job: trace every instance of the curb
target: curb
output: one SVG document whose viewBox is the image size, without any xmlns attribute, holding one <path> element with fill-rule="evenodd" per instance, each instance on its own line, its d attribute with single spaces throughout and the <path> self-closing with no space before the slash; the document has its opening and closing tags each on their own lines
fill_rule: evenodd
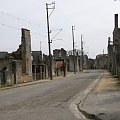
<svg viewBox="0 0 120 120">
<path fill-rule="evenodd" d="M 27 86 L 30 85 L 39 84 L 40 83 L 52 81 L 48 79 L 49 80 L 45 79 L 47 80 L 40 80 L 26 83 L 18 84 L 11 86 L 6 87 L 2 87 L 1 86 L 0 91 L 10 89 L 21 87 Z M 54 77 L 53 81 L 54 80 L 56 80 L 63 77 L 61 76 L 59 77 Z M 66 75 L 66 77 L 69 77 L 75 75 L 73 74 L 70 74 Z"/>
<path fill-rule="evenodd" d="M 4 87 L 0 88 L 0 91 L 14 88 L 22 87 L 26 86 L 33 85 L 45 82 L 49 82 L 51 80 L 41 80 L 43 81 L 38 80 L 37 82 L 30 82 L 21 84 L 15 85 L 8 87 Z"/>
<path fill-rule="evenodd" d="M 96 115 L 88 113 L 82 108 L 84 107 L 82 107 L 85 100 L 91 91 L 92 91 L 102 78 L 104 73 L 102 73 L 100 77 L 93 82 L 87 89 L 82 92 L 81 92 L 77 95 L 78 97 L 74 100 L 75 101 L 71 103 L 70 107 L 71 111 L 75 114 L 78 119 L 82 119 L 86 120 L 90 119 L 97 120 L 102 120 L 100 119 L 96 116 Z"/>
<path fill-rule="evenodd" d="M 84 93 L 86 93 L 86 94 L 82 101 L 81 100 L 79 105 L 77 105 L 78 110 L 83 114 L 84 114 L 86 118 L 91 119 L 98 120 L 102 120 L 100 119 L 96 116 L 97 115 L 91 114 L 89 113 L 84 110 L 83 107 L 82 107 L 84 102 L 91 91 L 92 91 L 102 78 L 104 74 L 103 72 L 100 77 L 98 79 L 97 78 L 95 82 L 92 83 L 94 84 L 92 84 L 87 88 L 89 89 L 86 89 Z"/>
</svg>

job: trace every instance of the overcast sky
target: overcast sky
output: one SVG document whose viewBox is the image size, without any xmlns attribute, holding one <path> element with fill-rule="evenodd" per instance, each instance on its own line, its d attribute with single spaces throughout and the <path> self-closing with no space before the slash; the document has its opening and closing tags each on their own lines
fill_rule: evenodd
<svg viewBox="0 0 120 120">
<path fill-rule="evenodd" d="M 80 49 L 80 36 L 83 35 L 84 37 L 84 50 L 87 55 L 92 58 L 95 58 L 96 55 L 103 53 L 103 48 L 106 54 L 107 52 L 107 40 L 109 36 L 112 37 L 112 33 L 114 28 L 114 14 L 116 13 L 120 14 L 120 1 L 118 0 L 117 1 L 111 0 L 55 0 L 55 10 L 51 16 L 50 19 L 50 28 L 51 30 L 62 29 L 62 31 L 53 41 L 51 45 L 52 49 L 56 49 L 63 48 L 66 50 L 71 50 L 72 48 L 72 26 L 75 25 L 75 47 L 76 49 Z M 19 30 L 21 27 L 32 30 L 31 31 L 32 50 L 40 50 L 40 40 L 41 42 L 41 48 L 43 52 L 43 53 L 48 54 L 47 30 L 46 19 L 46 3 L 50 3 L 54 1 L 48 0 L 0 0 L 0 51 L 7 51 L 9 52 L 16 51 L 19 46 L 21 42 L 21 31 Z M 54 31 L 51 33 L 51 37 L 55 35 L 58 31 Z M 58 39 L 63 39 L 61 40 L 56 40 Z M 41 35 L 36 35 L 39 34 Z"/>
</svg>

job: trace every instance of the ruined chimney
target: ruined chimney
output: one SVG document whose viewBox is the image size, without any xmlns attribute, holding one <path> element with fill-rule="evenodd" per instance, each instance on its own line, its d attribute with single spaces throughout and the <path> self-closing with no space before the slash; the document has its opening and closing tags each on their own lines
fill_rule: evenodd
<svg viewBox="0 0 120 120">
<path fill-rule="evenodd" d="M 108 37 L 108 45 L 110 45 L 110 39 L 112 38 Z"/>
<path fill-rule="evenodd" d="M 115 28 L 118 28 L 118 14 L 115 14 Z"/>
</svg>

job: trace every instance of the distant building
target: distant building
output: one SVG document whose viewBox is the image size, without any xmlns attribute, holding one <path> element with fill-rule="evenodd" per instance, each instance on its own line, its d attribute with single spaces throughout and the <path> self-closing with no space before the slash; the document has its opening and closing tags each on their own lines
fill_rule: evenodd
<svg viewBox="0 0 120 120">
<path fill-rule="evenodd" d="M 113 48 L 113 43 L 110 39 L 110 36 L 108 39 L 108 70 L 113 73 L 114 71 L 113 72 L 114 67 L 113 64 L 114 60 L 113 55 L 114 57 Z"/>
<path fill-rule="evenodd" d="M 88 65 L 88 69 L 95 69 L 95 60 L 90 58 L 89 58 L 88 62 L 89 60 Z"/>
<path fill-rule="evenodd" d="M 69 55 L 67 58 L 67 64 L 68 62 L 67 66 L 68 70 L 69 71 L 73 72 L 74 70 L 74 61 L 75 63 L 75 71 L 78 72 L 79 70 L 79 65 L 78 56 Z"/>
<path fill-rule="evenodd" d="M 89 60 L 87 55 L 83 55 L 83 69 L 88 69 L 89 67 Z"/>
<path fill-rule="evenodd" d="M 43 62 L 42 51 L 32 51 L 32 69 L 33 79 L 35 80 L 46 79 L 47 77 L 46 73 L 47 69 L 45 62 L 44 60 Z"/>
<path fill-rule="evenodd" d="M 83 69 L 88 69 L 88 62 L 89 64 L 88 56 L 87 55 L 83 55 L 83 58 L 80 54 L 79 56 L 78 53 L 76 53 L 74 58 L 73 55 L 71 55 L 67 56 L 67 61 L 68 65 L 67 63 L 68 71 L 74 71 L 74 60 L 75 62 L 75 70 L 76 72 L 81 71 L 81 67 L 83 67 Z"/>
<path fill-rule="evenodd" d="M 95 66 L 94 64 L 95 69 L 108 69 L 108 54 L 99 54 L 101 55 L 97 55 L 95 61 Z"/>
<path fill-rule="evenodd" d="M 67 55 L 66 51 L 62 48 L 61 49 L 57 49 L 53 50 L 53 66 L 55 74 L 55 76 L 60 76 L 61 75 L 65 76 L 66 74 L 67 69 L 66 68 L 66 61 Z"/>
</svg>

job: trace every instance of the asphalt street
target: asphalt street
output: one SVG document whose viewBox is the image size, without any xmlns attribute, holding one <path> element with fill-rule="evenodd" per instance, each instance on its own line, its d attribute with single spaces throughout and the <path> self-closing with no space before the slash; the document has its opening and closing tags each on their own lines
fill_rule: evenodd
<svg viewBox="0 0 120 120">
<path fill-rule="evenodd" d="M 87 71 L 85 72 L 81 72 L 69 77 L 61 77 L 61 78 L 50 81 L 32 85 L 20 87 L 6 90 L 1 90 L 0 93 L 0 120 L 78 120 L 75 115 L 71 112 L 70 107 L 69 107 L 71 102 L 72 102 L 75 95 L 84 90 L 101 75 L 101 71 Z"/>
</svg>

